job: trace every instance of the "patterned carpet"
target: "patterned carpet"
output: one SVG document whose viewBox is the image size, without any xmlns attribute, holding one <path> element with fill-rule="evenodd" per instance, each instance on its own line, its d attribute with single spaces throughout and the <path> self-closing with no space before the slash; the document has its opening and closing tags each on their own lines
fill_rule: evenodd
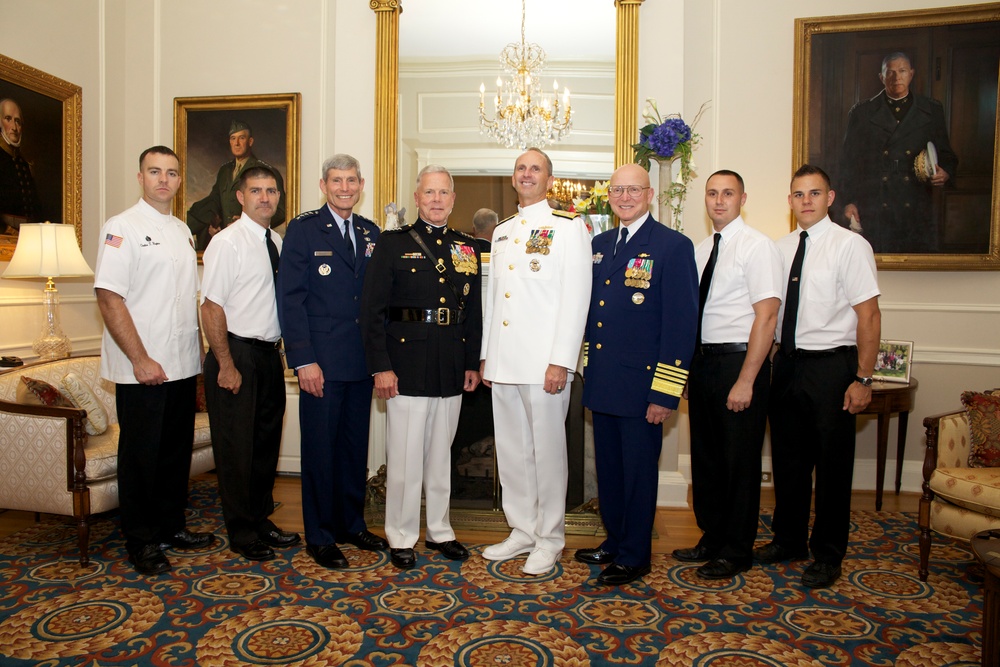
<svg viewBox="0 0 1000 667">
<path fill-rule="evenodd" d="M 151 665 L 221 665 L 482 666 L 690 665 L 700 667 L 828 666 L 889 665 L 951 667 L 979 665 L 983 600 L 978 583 L 968 572 L 972 554 L 961 545 L 936 538 L 929 584 L 918 581 L 915 518 L 909 514 L 858 512 L 853 515 L 852 540 L 842 579 L 829 590 L 808 591 L 797 582 L 806 563 L 755 567 L 734 582 L 708 583 L 694 577 L 694 567 L 659 554 L 646 581 L 614 590 L 593 583 L 598 570 L 573 561 L 568 553 L 550 576 L 528 577 L 519 572 L 524 559 L 493 564 L 475 555 L 463 564 L 445 560 L 439 553 L 418 549 L 418 568 L 401 573 L 392 567 L 386 554 L 345 549 L 352 569 L 337 572 L 318 568 L 301 547 L 283 551 L 276 560 L 254 565 L 231 555 L 225 544 L 200 553 L 169 552 L 174 568 L 170 574 L 146 580 L 124 563 L 124 547 L 115 516 L 93 525 L 91 566 L 82 571 L 76 563 L 75 532 L 70 524 L 58 521 L 36 525 L 0 542 L 0 665 L 64 666 Z M 223 533 L 213 482 L 200 482 L 193 488 L 189 527 Z M 769 517 L 762 518 L 761 539 L 767 539 Z"/>
</svg>

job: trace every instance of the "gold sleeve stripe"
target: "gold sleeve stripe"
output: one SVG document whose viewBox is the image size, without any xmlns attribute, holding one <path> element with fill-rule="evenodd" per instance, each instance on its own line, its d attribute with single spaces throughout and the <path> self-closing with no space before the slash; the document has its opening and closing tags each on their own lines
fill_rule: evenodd
<svg viewBox="0 0 1000 667">
<path fill-rule="evenodd" d="M 672 396 L 681 397 L 684 386 L 683 383 L 668 382 L 659 378 L 654 378 L 651 389 L 654 391 Z"/>
<path fill-rule="evenodd" d="M 662 378 L 666 379 L 670 378 L 684 382 L 688 376 L 688 370 L 682 368 L 659 363 L 656 368 L 655 375 Z"/>
</svg>

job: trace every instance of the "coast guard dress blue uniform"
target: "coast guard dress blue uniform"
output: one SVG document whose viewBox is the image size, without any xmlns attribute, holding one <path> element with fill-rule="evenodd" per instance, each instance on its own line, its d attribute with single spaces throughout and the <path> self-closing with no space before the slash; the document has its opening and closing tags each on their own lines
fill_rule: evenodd
<svg viewBox="0 0 1000 667">
<path fill-rule="evenodd" d="M 614 251 L 619 234 L 618 227 L 598 235 L 593 241 L 593 284 L 586 336 L 588 354 L 582 403 L 593 412 L 596 464 L 598 475 L 600 509 L 607 536 L 600 548 L 615 556 L 614 562 L 630 567 L 649 566 L 663 426 L 648 423 L 645 416 L 650 403 L 671 409 L 677 407 L 686 382 L 694 349 L 698 304 L 698 279 L 692 243 L 687 237 L 664 226 L 648 216 L 616 257 Z"/>
<path fill-rule="evenodd" d="M 343 234 L 329 206 L 305 213 L 290 221 L 285 237 L 278 276 L 278 307 L 288 366 L 295 369 L 317 362 L 324 376 L 323 398 L 301 392 L 299 406 L 301 437 L 303 513 L 306 539 L 309 545 L 324 546 L 347 541 L 348 536 L 367 530 L 363 512 L 365 494 L 370 412 L 373 382 L 366 366 L 359 321 L 361 293 L 366 269 L 380 231 L 375 224 L 355 213 L 351 217 L 355 241 L 355 257 L 352 262 L 345 247 Z"/>
</svg>

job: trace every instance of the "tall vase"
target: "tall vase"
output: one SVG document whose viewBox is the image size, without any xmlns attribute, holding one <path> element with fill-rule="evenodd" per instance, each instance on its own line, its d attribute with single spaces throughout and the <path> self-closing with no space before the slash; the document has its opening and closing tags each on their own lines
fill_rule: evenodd
<svg viewBox="0 0 1000 667">
<path fill-rule="evenodd" d="M 658 216 L 661 223 L 669 228 L 673 228 L 673 212 L 666 194 L 673 184 L 672 163 L 674 158 L 657 158 L 656 161 L 658 165 L 658 193 L 657 197 L 658 205 Z"/>
</svg>

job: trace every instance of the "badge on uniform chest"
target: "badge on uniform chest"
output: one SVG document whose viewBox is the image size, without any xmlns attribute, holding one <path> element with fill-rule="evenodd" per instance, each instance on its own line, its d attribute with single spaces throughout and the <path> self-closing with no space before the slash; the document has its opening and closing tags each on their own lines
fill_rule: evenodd
<svg viewBox="0 0 1000 667">
<path fill-rule="evenodd" d="M 602 261 L 604 256 L 603 253 L 595 253 L 593 256 L 593 264 L 601 264 Z"/>
<path fill-rule="evenodd" d="M 631 260 L 626 265 L 624 286 L 645 289 L 650 288 L 650 279 L 652 275 L 653 260 L 649 258 L 648 254 L 644 253 Z"/>
<path fill-rule="evenodd" d="M 369 240 L 366 244 L 365 257 L 370 258 L 371 257 L 375 247 L 375 242 Z"/>
</svg>

